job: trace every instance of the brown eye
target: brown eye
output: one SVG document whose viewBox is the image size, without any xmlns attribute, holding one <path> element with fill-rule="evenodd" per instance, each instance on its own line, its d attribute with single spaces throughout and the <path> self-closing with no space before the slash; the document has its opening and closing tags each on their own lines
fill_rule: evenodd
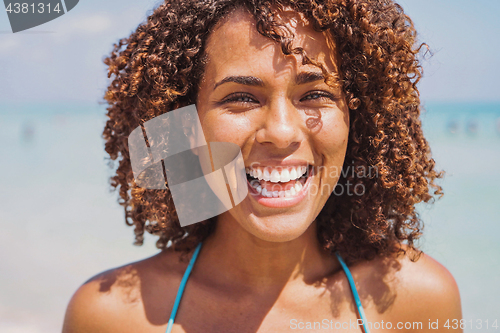
<svg viewBox="0 0 500 333">
<path fill-rule="evenodd" d="M 260 103 L 254 99 L 251 95 L 242 93 L 238 93 L 230 95 L 221 102 L 222 104 L 229 103 L 237 103 L 241 104 L 252 103 Z"/>
<path fill-rule="evenodd" d="M 301 99 L 300 101 L 316 100 L 320 100 L 324 101 L 326 100 L 331 101 L 335 101 L 335 96 L 329 93 L 321 91 L 316 91 L 311 93 L 310 93 Z"/>
</svg>

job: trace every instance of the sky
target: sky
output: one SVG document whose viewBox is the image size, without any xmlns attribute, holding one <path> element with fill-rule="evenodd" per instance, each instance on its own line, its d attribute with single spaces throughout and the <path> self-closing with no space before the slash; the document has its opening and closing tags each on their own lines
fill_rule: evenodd
<svg viewBox="0 0 500 333">
<path fill-rule="evenodd" d="M 0 104 L 27 104 L 53 102 L 75 102 L 96 103 L 102 100 L 103 93 L 108 83 L 105 66 L 101 60 L 112 50 L 112 44 L 129 35 L 161 1 L 155 0 L 81 0 L 73 10 L 50 22 L 13 35 L 5 11 L 0 11 Z M 467 1 L 463 0 L 399 0 L 401 5 L 414 22 L 419 34 L 419 41 L 428 43 L 434 55 L 424 61 L 424 77 L 420 84 L 421 98 L 427 102 L 500 102 L 500 68 L 499 64 L 500 36 L 500 1 L 494 0 Z"/>
</svg>

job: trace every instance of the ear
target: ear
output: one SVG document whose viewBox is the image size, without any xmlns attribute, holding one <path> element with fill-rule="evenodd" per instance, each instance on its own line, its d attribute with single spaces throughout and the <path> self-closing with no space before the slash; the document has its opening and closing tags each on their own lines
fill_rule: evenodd
<svg viewBox="0 0 500 333">
<path fill-rule="evenodd" d="M 183 130 L 184 134 L 188 140 L 190 148 L 191 148 L 192 152 L 196 154 L 197 156 L 196 149 L 196 141 L 194 131 L 194 126 L 190 126 L 188 123 L 183 121 Z"/>
<path fill-rule="evenodd" d="M 177 118 L 176 123 L 178 127 L 171 130 L 175 130 L 178 132 L 182 131 L 185 137 L 184 141 L 186 145 L 188 144 L 190 149 L 195 155 L 199 155 L 196 148 L 202 147 L 207 145 L 204 134 L 195 104 L 190 104 L 192 105 L 178 109 L 174 111 Z M 175 127 L 175 123 L 173 126 Z"/>
<path fill-rule="evenodd" d="M 208 143 L 206 143 L 203 131 L 200 126 L 198 122 L 194 122 L 190 124 L 189 123 L 189 127 L 185 127 L 185 133 L 189 141 L 189 144 L 192 151 L 195 155 L 198 155 L 198 148 L 204 146 Z"/>
<path fill-rule="evenodd" d="M 183 132 L 189 143 L 192 152 L 196 155 L 199 155 L 196 148 L 201 146 L 204 144 L 200 144 L 200 140 L 199 138 L 200 132 L 197 127 L 199 122 L 194 119 L 188 115 L 182 115 L 182 127 Z M 203 135 L 202 132 L 201 130 L 201 135 Z"/>
</svg>

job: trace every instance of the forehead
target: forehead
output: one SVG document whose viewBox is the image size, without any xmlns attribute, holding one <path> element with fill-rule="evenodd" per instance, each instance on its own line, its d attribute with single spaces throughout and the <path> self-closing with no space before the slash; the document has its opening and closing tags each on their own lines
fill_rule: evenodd
<svg viewBox="0 0 500 333">
<path fill-rule="evenodd" d="M 281 71 L 292 66 L 296 71 L 300 67 L 319 70 L 316 66 L 311 65 L 301 66 L 302 58 L 298 55 L 284 55 L 279 44 L 269 38 L 262 36 L 257 30 L 255 20 L 251 14 L 241 9 L 237 9 L 215 27 L 208 40 L 207 45 L 208 64 L 206 70 L 218 73 L 231 71 L 244 68 L 256 71 L 261 70 L 268 71 L 272 68 L 273 72 Z M 304 18 L 303 14 L 287 10 L 275 14 L 294 35 L 292 48 L 302 47 L 308 56 L 323 63 L 330 72 L 337 72 L 337 62 L 335 46 L 331 37 L 328 33 L 315 31 L 310 23 Z"/>
</svg>

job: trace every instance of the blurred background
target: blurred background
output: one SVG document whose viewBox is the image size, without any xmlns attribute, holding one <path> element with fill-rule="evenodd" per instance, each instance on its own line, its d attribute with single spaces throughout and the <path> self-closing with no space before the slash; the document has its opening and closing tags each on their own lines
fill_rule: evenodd
<svg viewBox="0 0 500 333">
<path fill-rule="evenodd" d="M 147 257 L 157 252 L 154 237 L 146 237 L 143 247 L 133 246 L 133 229 L 125 225 L 123 210 L 116 202 L 117 194 L 109 191 L 108 179 L 112 172 L 106 162 L 101 134 L 105 119 L 105 106 L 99 103 L 108 84 L 103 58 L 111 51 L 113 43 L 130 34 L 160 2 L 149 0 L 82 0 L 72 11 L 55 20 L 23 32 L 12 34 L 6 11 L 0 11 L 0 332 L 39 333 L 60 331 L 66 306 L 74 291 L 90 277 L 104 270 Z M 424 78 L 420 84 L 421 97 L 426 110 L 422 117 L 426 135 L 431 145 L 438 168 L 447 171 L 442 184 L 446 196 L 431 206 L 421 205 L 419 209 L 426 226 L 421 248 L 446 266 L 454 276 L 461 290 L 463 314 L 468 323 L 466 332 L 496 330 L 485 326 L 487 319 L 490 326 L 500 318 L 498 303 L 500 288 L 496 280 L 500 275 L 500 244 L 497 239 L 500 232 L 500 65 L 499 61 L 500 45 L 500 0 L 467 1 L 463 0 L 401 0 L 400 4 L 415 23 L 420 40 L 430 46 L 433 56 L 424 60 Z M 483 330 L 475 329 L 477 321 L 482 320 Z"/>
</svg>

